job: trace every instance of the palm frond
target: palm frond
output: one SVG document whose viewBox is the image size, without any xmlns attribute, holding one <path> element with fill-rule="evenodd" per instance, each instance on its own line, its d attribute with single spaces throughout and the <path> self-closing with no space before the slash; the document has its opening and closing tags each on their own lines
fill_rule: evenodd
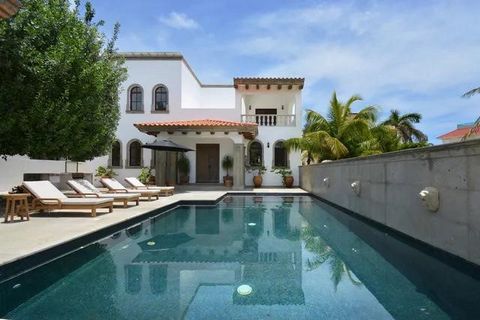
<svg viewBox="0 0 480 320">
<path fill-rule="evenodd" d="M 471 97 L 472 96 L 480 93 L 480 87 L 476 88 L 475 88 L 463 94 L 462 97 L 467 98 Z"/>
</svg>

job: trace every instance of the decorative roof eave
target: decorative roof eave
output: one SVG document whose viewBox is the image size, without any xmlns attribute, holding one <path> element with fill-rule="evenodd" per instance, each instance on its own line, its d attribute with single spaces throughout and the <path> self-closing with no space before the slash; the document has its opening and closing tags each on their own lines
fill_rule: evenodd
<svg viewBox="0 0 480 320">
<path fill-rule="evenodd" d="M 288 89 L 292 89 L 293 86 L 297 86 L 300 90 L 303 89 L 304 83 L 304 78 L 267 78 L 254 77 L 250 78 L 234 78 L 234 88 L 238 88 L 242 86 L 249 90 L 249 86 L 255 86 L 258 90 L 260 85 L 267 86 L 267 89 L 269 89 L 276 86 L 279 90 L 283 86 L 287 86 Z"/>
<path fill-rule="evenodd" d="M 6 19 L 11 17 L 16 14 L 19 9 L 22 5 L 20 1 L 16 0 L 0 0 L 0 19 Z"/>
<path fill-rule="evenodd" d="M 242 122 L 237 122 L 218 120 L 205 119 L 205 120 L 176 121 L 162 122 L 151 122 L 135 123 L 134 125 L 139 131 L 156 137 L 160 132 L 165 132 L 172 134 L 175 132 L 180 132 L 185 134 L 189 132 L 193 132 L 197 133 L 202 132 L 225 132 L 223 133 L 232 132 L 237 132 L 243 135 L 247 139 L 252 140 L 258 135 L 258 126 L 256 123 Z"/>
</svg>

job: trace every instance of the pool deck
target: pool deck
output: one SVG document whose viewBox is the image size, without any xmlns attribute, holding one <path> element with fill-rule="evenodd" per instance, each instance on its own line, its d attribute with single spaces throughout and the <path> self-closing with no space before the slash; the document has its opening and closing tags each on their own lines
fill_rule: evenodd
<svg viewBox="0 0 480 320">
<path fill-rule="evenodd" d="M 287 189 L 283 188 L 262 188 L 243 191 L 228 191 L 224 190 L 214 191 L 179 190 L 175 195 L 168 197 L 163 197 L 155 201 L 141 201 L 139 206 L 131 206 L 127 209 L 116 205 L 112 214 L 104 214 L 105 210 L 99 209 L 96 217 L 91 217 L 88 211 L 77 210 L 70 212 L 63 210 L 58 210 L 48 214 L 32 214 L 29 221 L 22 221 L 17 217 L 14 222 L 4 223 L 0 223 L 0 266 L 20 259 L 36 253 L 95 232 L 107 227 L 115 225 L 145 214 L 151 211 L 176 204 L 182 201 L 216 201 L 228 193 L 256 194 L 260 193 L 265 195 L 282 193 L 289 194 L 309 194 L 305 191 L 298 188 Z"/>
</svg>

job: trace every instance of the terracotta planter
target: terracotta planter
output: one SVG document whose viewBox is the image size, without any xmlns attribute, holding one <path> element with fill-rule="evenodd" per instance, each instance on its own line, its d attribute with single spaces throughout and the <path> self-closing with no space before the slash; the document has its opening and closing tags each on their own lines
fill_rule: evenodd
<svg viewBox="0 0 480 320">
<path fill-rule="evenodd" d="M 180 176 L 179 181 L 180 184 L 188 184 L 189 182 L 189 177 L 188 175 L 184 176 L 182 176 L 184 175 Z"/>
<path fill-rule="evenodd" d="M 262 176 L 261 176 L 258 175 L 253 177 L 253 181 L 255 188 L 260 188 L 262 184 L 263 180 Z"/>
<path fill-rule="evenodd" d="M 149 177 L 148 182 L 149 185 L 154 185 L 156 184 L 156 180 L 155 175 L 154 177 L 153 175 Z"/>
<path fill-rule="evenodd" d="M 226 187 L 232 187 L 233 185 L 233 177 L 231 176 L 224 176 L 223 179 L 225 188 Z"/>
<path fill-rule="evenodd" d="M 284 184 L 286 188 L 291 188 L 293 185 L 294 181 L 294 177 L 292 176 L 285 176 L 284 179 Z"/>
</svg>

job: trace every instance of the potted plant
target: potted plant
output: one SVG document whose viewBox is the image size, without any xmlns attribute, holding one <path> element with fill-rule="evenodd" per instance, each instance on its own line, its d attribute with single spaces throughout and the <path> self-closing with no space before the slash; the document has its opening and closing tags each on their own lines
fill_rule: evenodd
<svg viewBox="0 0 480 320">
<path fill-rule="evenodd" d="M 189 159 L 186 157 L 184 153 L 181 153 L 177 161 L 177 165 L 179 173 L 180 173 L 179 178 L 179 183 L 182 184 L 187 184 L 189 183 L 190 163 Z"/>
<path fill-rule="evenodd" d="M 250 172 L 254 172 L 253 181 L 255 188 L 260 188 L 262 184 L 263 180 L 262 175 L 266 172 L 266 168 L 262 165 L 261 166 L 249 167 L 248 167 L 247 171 Z M 256 175 L 255 173 L 256 171 Z"/>
<path fill-rule="evenodd" d="M 225 155 L 222 161 L 222 168 L 227 171 L 227 175 L 223 177 L 224 185 L 226 187 L 232 187 L 233 185 L 233 177 L 229 175 L 229 170 L 233 168 L 233 160 L 232 156 L 228 155 Z"/>
<path fill-rule="evenodd" d="M 144 184 L 149 184 L 152 176 L 151 171 L 152 169 L 147 167 L 143 167 L 141 170 L 140 174 L 138 177 L 139 180 Z"/>
<path fill-rule="evenodd" d="M 290 169 L 286 168 L 275 168 L 277 169 L 273 169 L 270 171 L 280 175 L 281 175 L 282 179 L 282 183 L 284 187 L 289 188 L 291 188 L 293 185 L 294 179 L 292 175 L 292 171 Z"/>
<path fill-rule="evenodd" d="M 95 175 L 96 177 L 105 178 L 112 178 L 118 174 L 111 168 L 100 166 L 96 169 L 96 173 Z"/>
</svg>

